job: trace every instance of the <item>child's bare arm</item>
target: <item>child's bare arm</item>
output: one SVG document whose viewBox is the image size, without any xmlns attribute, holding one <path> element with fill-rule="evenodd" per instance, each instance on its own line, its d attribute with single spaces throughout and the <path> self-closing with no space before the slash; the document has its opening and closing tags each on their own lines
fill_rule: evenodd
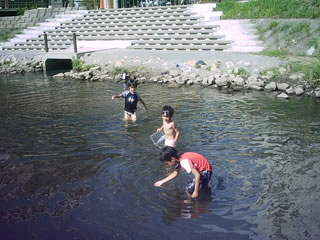
<svg viewBox="0 0 320 240">
<path fill-rule="evenodd" d="M 157 132 L 161 132 L 164 128 L 163 124 L 161 127 L 157 129 Z"/>
<path fill-rule="evenodd" d="M 180 131 L 179 130 L 176 126 L 174 122 L 172 127 L 175 132 L 175 140 L 174 138 L 175 144 L 177 142 L 180 134 Z"/>
<path fill-rule="evenodd" d="M 179 172 L 180 171 L 176 170 L 173 172 L 165 178 L 161 180 L 156 182 L 157 183 L 153 183 L 155 184 L 153 185 L 158 187 L 167 182 L 173 179 L 177 176 L 178 176 Z"/>
<path fill-rule="evenodd" d="M 141 100 L 140 100 L 144 107 L 146 111 L 148 110 L 146 105 L 144 101 L 143 100 L 142 98 Z"/>
<path fill-rule="evenodd" d="M 200 177 L 200 173 L 195 168 L 193 169 L 192 170 L 193 175 L 194 173 L 195 179 L 195 186 L 194 191 L 191 196 L 191 198 L 195 198 L 199 196 L 199 189 Z"/>
<path fill-rule="evenodd" d="M 114 95 L 113 94 L 112 99 L 118 98 L 121 98 L 122 96 L 122 94 L 118 94 L 120 95 Z"/>
</svg>

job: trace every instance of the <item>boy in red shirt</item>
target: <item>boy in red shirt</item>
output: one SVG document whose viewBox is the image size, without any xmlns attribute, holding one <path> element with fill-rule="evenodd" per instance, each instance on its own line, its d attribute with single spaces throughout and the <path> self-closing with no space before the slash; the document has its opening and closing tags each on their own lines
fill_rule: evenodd
<svg viewBox="0 0 320 240">
<path fill-rule="evenodd" d="M 179 154 L 175 148 L 168 146 L 166 146 L 160 150 L 160 161 L 165 162 L 170 166 L 175 166 L 175 170 L 169 175 L 165 178 L 155 183 L 154 182 L 154 186 L 160 186 L 165 183 L 175 178 L 179 173 L 180 168 L 185 171 L 189 173 L 193 173 L 194 177 L 195 177 L 192 182 L 188 184 L 186 188 L 188 193 L 191 194 L 191 198 L 195 198 L 199 196 L 199 190 L 204 187 L 208 185 L 212 175 L 212 168 L 210 164 L 206 158 L 199 153 L 191 152 L 186 152 Z"/>
</svg>

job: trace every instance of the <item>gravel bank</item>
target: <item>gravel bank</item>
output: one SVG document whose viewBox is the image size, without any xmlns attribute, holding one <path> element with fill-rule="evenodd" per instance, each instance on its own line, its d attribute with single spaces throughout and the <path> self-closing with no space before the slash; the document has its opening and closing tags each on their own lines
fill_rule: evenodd
<svg viewBox="0 0 320 240">
<path fill-rule="evenodd" d="M 225 62 L 231 61 L 235 63 L 239 66 L 242 66 L 251 72 L 258 72 L 269 69 L 274 67 L 278 67 L 286 62 L 273 57 L 261 56 L 253 54 L 217 52 L 206 52 L 198 51 L 194 52 L 186 51 L 151 51 L 143 50 L 121 49 L 108 49 L 110 50 L 97 51 L 84 56 L 84 60 L 89 64 L 97 64 L 101 65 L 110 62 L 116 62 L 122 60 L 122 64 L 126 66 L 137 66 L 141 65 L 152 68 L 153 72 L 160 72 L 176 65 L 190 61 L 196 61 L 201 60 L 208 64 L 220 62 L 223 68 Z"/>
<path fill-rule="evenodd" d="M 263 70 L 274 68 L 287 63 L 274 57 L 261 56 L 253 54 L 220 52 L 207 52 L 197 51 L 193 52 L 187 51 L 151 51 L 143 50 L 121 49 L 109 49 L 88 53 L 83 58 L 87 64 L 96 64 L 101 65 L 113 62 L 122 61 L 123 66 L 143 66 L 152 69 L 153 72 L 160 72 L 176 66 L 176 64 L 181 64 L 190 61 L 196 61 L 201 60 L 208 64 L 221 62 L 222 68 L 226 62 L 231 61 L 235 63 L 239 66 L 242 66 L 251 72 L 257 73 Z M 14 55 L 19 60 L 25 57 L 30 58 L 43 55 L 45 52 L 37 51 L 32 51 L 28 52 L 22 51 L 1 51 L 0 56 L 2 57 L 10 55 Z"/>
</svg>

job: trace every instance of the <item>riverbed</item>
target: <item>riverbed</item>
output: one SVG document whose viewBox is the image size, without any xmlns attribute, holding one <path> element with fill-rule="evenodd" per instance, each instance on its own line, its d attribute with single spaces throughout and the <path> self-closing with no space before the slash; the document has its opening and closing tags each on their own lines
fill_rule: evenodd
<svg viewBox="0 0 320 240">
<path fill-rule="evenodd" d="M 167 85 L 141 84 L 137 90 L 149 108 L 147 112 L 139 104 L 137 123 L 123 122 L 123 99 L 111 100 L 111 96 L 122 91 L 122 84 L 110 82 L 87 82 L 53 78 L 42 74 L 27 74 L 20 76 L 0 76 L 0 232 L 4 239 L 185 239 L 320 239 L 320 173 L 320 125 L 319 121 L 320 109 L 319 100 L 306 97 L 295 97 L 288 99 L 280 99 L 269 93 L 250 91 L 231 92 L 193 86 L 185 86 L 178 89 L 168 89 Z M 179 151 L 194 151 L 203 154 L 212 164 L 214 173 L 209 188 L 201 192 L 198 199 L 186 202 L 185 183 L 192 176 L 182 173 L 176 179 L 160 188 L 153 187 L 153 183 L 167 175 L 171 171 L 158 160 L 159 148 L 153 145 L 150 136 L 161 124 L 161 108 L 165 105 L 170 105 L 175 109 L 174 118 L 181 134 L 177 147 Z"/>
</svg>

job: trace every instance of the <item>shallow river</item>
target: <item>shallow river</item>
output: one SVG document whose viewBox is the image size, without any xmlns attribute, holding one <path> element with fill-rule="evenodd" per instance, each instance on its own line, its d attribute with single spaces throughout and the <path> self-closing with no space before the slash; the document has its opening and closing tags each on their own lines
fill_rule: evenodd
<svg viewBox="0 0 320 240">
<path fill-rule="evenodd" d="M 224 239 L 320 239 L 320 105 L 318 100 L 305 97 L 283 100 L 262 92 L 241 92 L 229 93 L 207 88 L 190 87 L 170 90 L 164 85 L 139 85 L 138 91 L 150 109 L 147 113 L 140 104 L 137 124 L 122 122 L 123 99 L 111 100 L 111 95 L 122 92 L 122 84 L 102 82 L 89 83 L 70 80 L 54 79 L 37 73 L 23 76 L 0 77 L 0 227 L 1 239 L 148 239 L 156 240 L 195 239 L 219 240 Z M 186 203 L 185 184 L 190 175 L 182 173 L 174 180 L 159 188 L 153 186 L 154 182 L 163 178 L 170 171 L 158 159 L 159 149 L 150 141 L 150 136 L 161 124 L 160 108 L 168 104 L 175 109 L 174 119 L 181 133 L 177 148 L 181 151 L 194 151 L 206 155 L 215 170 L 209 189 L 200 192 L 200 198 Z"/>
</svg>

